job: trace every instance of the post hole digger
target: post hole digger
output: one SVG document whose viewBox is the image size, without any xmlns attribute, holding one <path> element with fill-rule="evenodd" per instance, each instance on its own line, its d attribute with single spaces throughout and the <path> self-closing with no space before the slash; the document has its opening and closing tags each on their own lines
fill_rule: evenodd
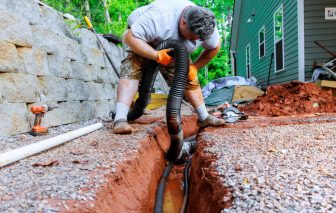
<svg viewBox="0 0 336 213">
<path fill-rule="evenodd" d="M 88 17 L 86 16 L 85 15 L 84 19 L 87 25 L 88 25 L 88 29 L 90 30 L 96 35 L 97 39 L 97 40 L 99 44 L 103 50 L 104 53 L 112 66 L 113 70 L 114 70 L 116 75 L 117 75 L 118 79 L 120 79 L 120 76 L 118 72 L 117 71 L 116 65 L 114 63 L 110 56 L 106 50 L 106 49 L 103 45 L 93 26 Z"/>
</svg>

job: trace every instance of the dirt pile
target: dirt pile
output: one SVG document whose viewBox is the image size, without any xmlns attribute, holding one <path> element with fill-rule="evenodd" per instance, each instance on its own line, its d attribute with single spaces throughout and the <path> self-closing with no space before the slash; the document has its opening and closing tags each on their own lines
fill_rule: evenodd
<svg viewBox="0 0 336 213">
<path fill-rule="evenodd" d="M 266 94 L 257 98 L 254 102 L 246 106 L 240 108 L 240 110 L 248 114 L 267 115 L 276 116 L 295 115 L 315 113 L 331 113 L 336 112 L 336 98 L 332 96 L 331 91 L 322 90 L 313 83 L 290 82 L 287 83 L 271 86 L 268 89 Z"/>
</svg>

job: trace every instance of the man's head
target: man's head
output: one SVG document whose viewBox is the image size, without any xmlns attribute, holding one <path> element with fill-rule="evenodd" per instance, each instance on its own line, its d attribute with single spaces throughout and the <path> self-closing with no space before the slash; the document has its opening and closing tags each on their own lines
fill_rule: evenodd
<svg viewBox="0 0 336 213">
<path fill-rule="evenodd" d="M 195 35 L 197 39 L 204 40 L 210 38 L 214 31 L 216 23 L 214 14 L 208 9 L 202 7 L 196 6 L 192 6 L 185 9 L 181 18 L 182 23 L 182 27 L 187 28 L 180 31 L 186 30 Z M 187 36 L 183 35 L 189 32 L 181 32 L 181 34 L 187 38 L 191 36 Z M 194 37 L 193 40 L 197 40 Z"/>
</svg>

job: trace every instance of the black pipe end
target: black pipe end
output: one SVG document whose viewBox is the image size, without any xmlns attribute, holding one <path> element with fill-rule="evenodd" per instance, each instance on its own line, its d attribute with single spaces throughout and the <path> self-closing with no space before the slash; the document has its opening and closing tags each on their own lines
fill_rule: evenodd
<svg viewBox="0 0 336 213">
<path fill-rule="evenodd" d="M 183 140 L 183 131 L 181 131 L 176 135 L 171 135 L 171 143 L 168 151 L 166 155 L 166 159 L 171 162 L 174 162 L 178 160 L 181 154 L 184 141 Z"/>
</svg>

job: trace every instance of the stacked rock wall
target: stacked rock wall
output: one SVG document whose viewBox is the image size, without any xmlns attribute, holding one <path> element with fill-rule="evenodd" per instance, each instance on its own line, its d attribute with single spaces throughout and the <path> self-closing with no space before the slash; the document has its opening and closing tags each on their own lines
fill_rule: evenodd
<svg viewBox="0 0 336 213">
<path fill-rule="evenodd" d="M 98 44 L 96 37 L 92 32 L 85 29 L 71 30 L 66 22 L 72 23 L 52 8 L 33 0 L 0 0 L 0 136 L 12 135 L 29 131 L 32 125 L 34 117 L 30 110 L 31 105 L 45 103 L 59 107 L 45 114 L 42 124 L 48 127 L 88 120 L 97 117 L 107 117 L 110 111 L 114 109 L 114 102 L 117 79 L 115 72 Z M 107 51 L 118 68 L 124 53 L 121 48 L 101 38 Z"/>
</svg>

